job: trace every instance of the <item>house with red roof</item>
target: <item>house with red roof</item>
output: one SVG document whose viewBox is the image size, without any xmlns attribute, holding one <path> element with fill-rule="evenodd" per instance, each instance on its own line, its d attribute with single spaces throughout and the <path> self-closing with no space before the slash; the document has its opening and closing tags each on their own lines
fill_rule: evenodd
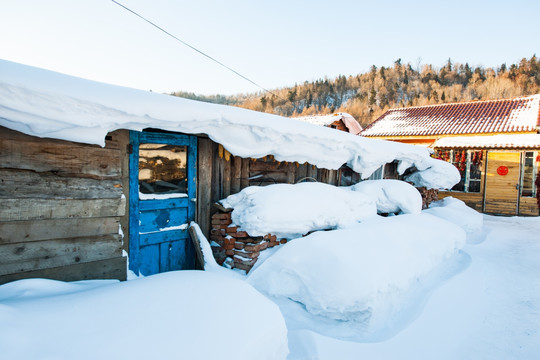
<svg viewBox="0 0 540 360">
<path fill-rule="evenodd" d="M 458 168 L 461 174 L 461 182 L 448 191 L 439 192 L 439 197 L 453 196 L 462 200 L 475 209 L 486 213 L 506 215 L 539 215 L 537 199 L 538 189 L 535 185 L 535 179 L 539 171 L 540 157 L 540 94 L 510 99 L 479 101 L 390 109 L 362 131 L 362 136 L 413 144 L 432 148 L 435 156 L 452 163 Z"/>
</svg>

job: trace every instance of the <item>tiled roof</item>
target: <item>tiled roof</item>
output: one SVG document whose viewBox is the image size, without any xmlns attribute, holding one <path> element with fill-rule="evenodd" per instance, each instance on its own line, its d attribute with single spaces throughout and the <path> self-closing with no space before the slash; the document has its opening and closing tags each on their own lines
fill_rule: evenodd
<svg viewBox="0 0 540 360">
<path fill-rule="evenodd" d="M 540 94 L 512 99 L 481 101 L 412 107 L 389 110 L 362 131 L 361 136 L 411 136 L 434 135 L 467 134 L 509 133 L 522 132 L 533 132 L 540 123 Z"/>
</svg>

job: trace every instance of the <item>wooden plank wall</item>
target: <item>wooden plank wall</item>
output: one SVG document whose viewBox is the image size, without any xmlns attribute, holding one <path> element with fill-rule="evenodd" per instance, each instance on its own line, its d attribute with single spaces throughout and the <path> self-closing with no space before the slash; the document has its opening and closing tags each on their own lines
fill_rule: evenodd
<svg viewBox="0 0 540 360">
<path fill-rule="evenodd" d="M 307 181 L 317 181 L 339 186 L 340 178 L 340 170 L 320 169 L 310 164 L 302 164 L 276 161 L 272 156 L 256 159 L 244 158 L 233 156 L 220 145 L 207 138 L 199 137 L 198 142 L 198 186 L 197 221 L 205 236 L 209 236 L 211 215 L 216 211 L 212 204 L 232 194 L 237 193 L 248 186 L 263 186 L 280 183 L 292 184 Z"/>
<path fill-rule="evenodd" d="M 0 127 L 0 284 L 19 279 L 34 277 L 42 277 L 68 281 L 95 278 L 126 279 L 126 258 L 122 257 L 122 237 L 118 234 L 120 218 L 125 212 L 125 197 L 123 197 L 121 155 L 119 149 L 81 144 L 66 141 L 38 138 Z"/>
<path fill-rule="evenodd" d="M 484 161 L 482 168 L 481 183 L 480 193 L 470 193 L 454 191 L 439 191 L 439 199 L 451 196 L 459 199 L 463 201 L 470 207 L 478 211 L 492 214 L 512 216 L 539 216 L 539 210 L 535 197 L 519 197 L 519 209 L 516 209 L 518 192 L 515 186 L 519 183 L 520 170 L 520 156 L 521 150 L 492 150 L 488 151 L 483 151 L 483 159 L 487 159 L 489 154 L 489 161 Z M 504 176 L 498 175 L 496 170 L 500 166 L 507 166 L 510 173 Z M 484 194 L 486 185 L 489 187 L 484 200 Z M 537 168 L 540 168 L 540 162 L 537 162 Z"/>
</svg>

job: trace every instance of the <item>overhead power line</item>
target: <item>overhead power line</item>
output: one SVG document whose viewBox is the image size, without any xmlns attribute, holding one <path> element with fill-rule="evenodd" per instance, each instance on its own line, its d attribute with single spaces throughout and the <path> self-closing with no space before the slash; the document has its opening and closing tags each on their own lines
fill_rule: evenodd
<svg viewBox="0 0 540 360">
<path fill-rule="evenodd" d="M 279 97 L 272 92 L 266 89 L 237 71 L 228 66 L 211 56 L 198 49 L 174 35 L 164 29 L 153 22 L 147 19 L 138 13 L 122 4 L 114 0 L 110 0 L 114 3 L 135 15 L 146 22 L 153 26 L 174 39 L 179 42 L 195 51 L 204 56 L 237 75 L 266 92 L 275 96 Z"/>
</svg>

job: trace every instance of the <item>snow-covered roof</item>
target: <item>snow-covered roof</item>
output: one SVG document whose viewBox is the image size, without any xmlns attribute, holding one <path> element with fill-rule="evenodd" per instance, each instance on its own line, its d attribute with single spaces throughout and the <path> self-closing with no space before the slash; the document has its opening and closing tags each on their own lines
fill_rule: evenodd
<svg viewBox="0 0 540 360">
<path fill-rule="evenodd" d="M 257 158 L 272 154 L 277 161 L 307 162 L 322 168 L 338 169 L 345 163 L 365 178 L 382 165 L 398 159 L 400 172 L 411 166 L 428 172 L 436 166 L 440 172 L 446 162 L 432 162 L 427 149 L 410 145 L 365 138 L 283 117 L 234 107 L 207 103 L 95 82 L 7 61 L 0 59 L 0 125 L 15 130 L 34 136 L 47 137 L 104 146 L 106 133 L 117 129 L 142 130 L 146 128 L 154 128 L 191 134 L 206 134 L 236 156 Z M 436 186 L 444 188 L 454 186 L 445 182 Z"/>
<path fill-rule="evenodd" d="M 540 126 L 540 94 L 530 96 L 511 99 L 480 101 L 390 109 L 362 131 L 361 136 L 411 136 L 461 134 L 508 133 L 525 132 L 536 132 L 536 126 Z"/>
<path fill-rule="evenodd" d="M 305 116 L 293 117 L 293 119 L 321 126 L 328 126 L 337 121 L 342 120 L 349 132 L 355 135 L 359 134 L 363 129 L 353 116 L 347 113 L 341 112 L 327 115 L 317 115 Z"/>
<path fill-rule="evenodd" d="M 442 138 L 434 142 L 432 147 L 437 148 L 491 148 L 495 149 L 499 148 L 518 149 L 540 149 L 540 134 L 515 134 L 513 135 L 503 135 L 481 136 L 453 137 Z"/>
</svg>

